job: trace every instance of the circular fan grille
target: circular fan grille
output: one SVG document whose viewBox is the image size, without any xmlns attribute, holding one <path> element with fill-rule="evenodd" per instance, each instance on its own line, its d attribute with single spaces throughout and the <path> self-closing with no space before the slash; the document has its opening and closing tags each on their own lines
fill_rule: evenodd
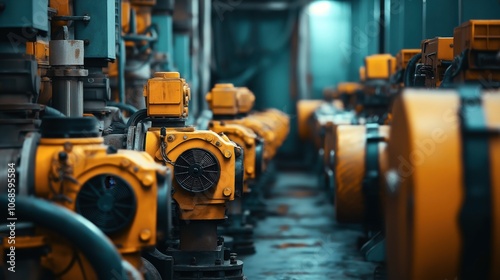
<svg viewBox="0 0 500 280">
<path fill-rule="evenodd" d="M 128 183 L 119 177 L 107 174 L 102 174 L 91 178 L 91 179 L 85 182 L 76 199 L 76 211 L 84 217 L 93 223 L 105 233 L 110 234 L 120 231 L 131 223 L 134 218 L 136 210 L 136 199 L 133 190 Z"/>
<path fill-rule="evenodd" d="M 217 159 L 211 152 L 198 148 L 194 148 L 185 151 L 176 160 L 174 167 L 174 176 L 177 183 L 184 189 L 190 192 L 203 192 L 215 186 L 218 182 L 220 175 L 220 167 Z"/>
</svg>

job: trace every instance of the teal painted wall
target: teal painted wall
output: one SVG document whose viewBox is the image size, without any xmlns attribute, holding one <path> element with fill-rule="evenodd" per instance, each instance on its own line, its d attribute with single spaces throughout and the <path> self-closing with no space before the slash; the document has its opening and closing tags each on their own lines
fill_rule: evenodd
<svg viewBox="0 0 500 280">
<path fill-rule="evenodd" d="M 320 1 L 310 5 L 306 12 L 309 14 L 310 62 L 313 89 L 312 98 L 322 98 L 322 92 L 324 88 L 331 85 L 335 85 L 339 82 L 350 79 L 349 72 L 344 70 L 349 68 L 351 57 L 350 58 L 351 40 L 351 2 L 325 1 Z"/>
<path fill-rule="evenodd" d="M 395 55 L 400 49 L 407 48 L 420 48 L 420 43 L 423 36 L 423 32 L 422 28 L 423 24 L 422 13 L 423 5 L 421 0 L 390 0 L 386 2 L 386 11 L 389 10 L 388 17 L 386 37 L 386 51 Z"/>
<path fill-rule="evenodd" d="M 277 108 L 290 115 L 291 119 L 291 135 L 280 149 L 280 153 L 292 154 L 296 151 L 297 143 L 295 96 L 293 92 L 295 82 L 292 63 L 296 55 L 292 50 L 294 44 L 292 40 L 297 31 L 298 9 L 279 11 L 259 11 L 239 10 L 237 6 L 235 9 L 224 13 L 222 17 L 214 13 L 212 24 L 214 35 L 215 69 L 212 83 L 223 82 L 229 82 L 239 86 L 247 86 L 256 95 L 255 109 Z"/>
<path fill-rule="evenodd" d="M 364 57 L 373 54 L 378 53 L 380 23 L 379 18 L 380 12 L 378 0 L 352 0 L 351 46 L 345 47 L 345 51 L 350 54 L 349 80 L 354 81 L 359 81 L 359 67 L 364 64 Z"/>
</svg>

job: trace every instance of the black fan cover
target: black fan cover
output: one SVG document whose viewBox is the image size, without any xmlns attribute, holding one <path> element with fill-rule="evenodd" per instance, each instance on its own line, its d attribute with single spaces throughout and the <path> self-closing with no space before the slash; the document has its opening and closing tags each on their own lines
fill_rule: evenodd
<svg viewBox="0 0 500 280">
<path fill-rule="evenodd" d="M 215 186 L 218 182 L 220 175 L 220 166 L 216 157 L 211 153 L 203 149 L 194 148 L 184 151 L 177 159 L 174 166 L 174 177 L 176 181 L 181 187 L 187 191 L 196 193 L 199 192 L 203 192 Z"/>
<path fill-rule="evenodd" d="M 117 176 L 108 174 L 102 174 L 96 176 L 85 182 L 76 199 L 76 211 L 84 217 L 93 223 L 105 233 L 110 234 L 120 231 L 131 223 L 134 218 L 136 210 L 136 198 L 133 190 L 127 182 Z"/>
</svg>

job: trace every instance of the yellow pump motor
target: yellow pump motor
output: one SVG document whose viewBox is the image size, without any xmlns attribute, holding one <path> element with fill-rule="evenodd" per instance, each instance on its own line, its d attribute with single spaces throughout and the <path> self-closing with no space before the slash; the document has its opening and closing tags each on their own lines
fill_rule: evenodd
<svg viewBox="0 0 500 280">
<path fill-rule="evenodd" d="M 387 114 L 390 104 L 390 77 L 395 73 L 396 65 L 396 60 L 391 54 L 378 54 L 365 57 L 365 79 L 362 83 L 362 91 L 360 91 L 355 96 L 355 101 L 357 116 L 360 123 L 377 123 L 382 124 L 386 122 L 387 118 Z"/>
<path fill-rule="evenodd" d="M 424 86 L 428 88 L 435 88 L 440 86 L 444 77 L 444 73 L 451 63 L 453 59 L 453 37 L 435 37 L 437 38 L 422 40 L 421 47 L 422 56 L 421 60 L 422 64 L 418 66 L 415 73 L 416 77 L 420 76 Z"/>
<path fill-rule="evenodd" d="M 395 95 L 396 94 L 399 93 L 404 86 L 405 80 L 404 82 L 406 76 L 409 75 L 409 77 L 413 78 L 415 69 L 412 68 L 409 73 L 406 73 L 407 68 L 410 60 L 421 53 L 421 49 L 402 49 L 397 53 L 396 58 L 396 72 L 391 78 L 391 89 Z"/>
<path fill-rule="evenodd" d="M 188 85 L 177 72 L 156 72 L 154 78 L 150 79 L 144 89 L 147 107 L 147 114 L 152 121 L 152 127 L 148 129 L 145 138 L 145 151 L 155 158 L 157 162 L 162 162 L 173 170 L 174 188 L 173 198 L 179 205 L 181 211 L 180 216 L 182 220 L 223 220 L 225 216 L 225 202 L 234 199 L 236 192 L 241 193 L 243 171 L 236 158 L 242 158 L 243 151 L 224 135 L 219 135 L 212 131 L 196 130 L 192 127 L 187 127 L 182 124 L 188 113 L 188 102 L 190 98 L 190 93 Z"/>
<path fill-rule="evenodd" d="M 103 138 L 98 137 L 97 122 L 94 118 L 46 118 L 42 120 L 41 138 L 36 149 L 34 169 L 34 194 L 38 197 L 44 198 L 74 211 L 87 219 L 108 235 L 124 258 L 138 269 L 142 270 L 141 251 L 146 248 L 153 247 L 158 240 L 165 239 L 171 226 L 170 193 L 168 170 L 155 162 L 147 153 L 134 151 L 118 150 L 103 145 Z M 51 247 L 51 251 L 43 260 L 43 264 L 52 271 L 59 272 L 68 267 L 61 279 L 82 279 L 82 268 L 85 272 L 87 279 L 96 279 L 86 260 L 83 261 L 83 268 L 72 264 L 71 260 L 79 253 L 57 235 L 42 229 L 40 234 L 47 237 L 47 242 Z"/>
<path fill-rule="evenodd" d="M 454 73 L 448 73 L 452 76 L 455 83 L 463 83 L 466 81 L 476 81 L 498 87 L 498 81 L 500 81 L 500 71 L 498 68 L 498 53 L 500 50 L 500 20 L 471 20 L 455 28 L 454 35 L 453 54 L 455 58 L 454 64 L 451 70 Z"/>
<path fill-rule="evenodd" d="M 236 88 L 231 84 L 216 84 L 214 88 L 206 95 L 207 102 L 214 115 L 213 119 L 209 124 L 210 130 L 220 134 L 222 133 L 226 135 L 240 147 L 244 150 L 244 164 L 245 168 L 244 179 L 244 188 L 243 192 L 249 192 L 248 181 L 256 178 L 256 176 L 262 172 L 264 168 L 263 150 L 264 146 L 263 140 L 255 134 L 253 130 L 240 124 L 227 123 L 225 119 L 234 119 L 237 115 L 249 112 L 252 108 L 255 97 L 251 93 L 247 88 Z"/>
<path fill-rule="evenodd" d="M 386 223 L 388 279 L 500 279 L 500 273 L 500 217 L 500 172 L 500 138 L 498 133 L 500 125 L 500 92 L 482 91 L 474 86 L 453 90 L 406 90 L 395 101 L 393 111 L 394 115 L 389 146 L 389 170 L 387 174 L 386 207 Z"/>
<path fill-rule="evenodd" d="M 185 80 L 181 78 L 178 72 L 157 72 L 146 84 L 143 91 L 147 108 L 139 111 L 130 118 L 128 132 L 129 148 L 147 151 L 159 163 L 166 165 L 173 173 L 173 198 L 176 204 L 176 216 L 179 221 L 179 246 L 170 247 L 162 253 L 172 256 L 174 260 L 174 274 L 191 275 L 190 277 L 216 271 L 242 276 L 243 262 L 235 259 L 228 260 L 224 259 L 224 248 L 217 235 L 217 225 L 226 219 L 227 204 L 242 194 L 244 173 L 244 151 L 225 135 L 208 130 L 198 130 L 185 124 L 188 116 L 188 105 L 190 98 L 190 89 Z M 198 267 L 196 260 L 203 262 Z"/>
<path fill-rule="evenodd" d="M 354 125 L 340 125 L 336 127 L 335 138 L 334 161 L 335 189 L 335 201 L 336 217 L 339 222 L 348 223 L 366 223 L 374 225 L 380 222 L 381 210 L 381 196 L 383 176 L 387 167 L 387 143 L 389 135 L 389 126 L 373 124 L 368 124 L 364 126 Z"/>
<path fill-rule="evenodd" d="M 275 152 L 283 143 L 286 139 L 287 135 L 288 135 L 290 126 L 289 119 L 288 115 L 276 109 L 268 109 L 261 112 L 257 112 L 248 115 L 245 119 L 254 119 L 258 120 L 264 124 L 269 124 L 269 125 L 275 133 L 275 141 L 270 144 L 274 146 Z"/>
<path fill-rule="evenodd" d="M 264 139 L 264 158 L 265 162 L 269 162 L 275 155 L 279 147 L 283 142 L 288 134 L 289 126 L 289 121 L 288 116 L 279 110 L 271 109 L 263 112 L 255 113 L 249 112 L 252 109 L 255 98 L 252 92 L 247 87 L 236 87 L 232 84 L 217 84 L 207 96 L 207 101 L 218 119 L 223 119 L 226 124 L 237 124 L 251 129 L 260 137 Z"/>
<path fill-rule="evenodd" d="M 299 137 L 303 140 L 309 140 L 313 138 L 313 132 L 310 125 L 310 121 L 311 117 L 316 109 L 325 101 L 322 100 L 301 100 L 297 102 L 297 115 L 298 127 Z"/>
</svg>

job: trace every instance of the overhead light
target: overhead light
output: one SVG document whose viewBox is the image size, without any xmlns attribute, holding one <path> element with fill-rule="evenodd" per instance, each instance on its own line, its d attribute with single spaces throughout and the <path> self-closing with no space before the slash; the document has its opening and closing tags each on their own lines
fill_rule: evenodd
<svg viewBox="0 0 500 280">
<path fill-rule="evenodd" d="M 310 4 L 309 3 L 308 10 L 309 14 L 313 16 L 323 16 L 327 15 L 331 12 L 333 4 L 332 1 L 327 1 L 321 0 L 323 1 L 315 1 Z"/>
</svg>

